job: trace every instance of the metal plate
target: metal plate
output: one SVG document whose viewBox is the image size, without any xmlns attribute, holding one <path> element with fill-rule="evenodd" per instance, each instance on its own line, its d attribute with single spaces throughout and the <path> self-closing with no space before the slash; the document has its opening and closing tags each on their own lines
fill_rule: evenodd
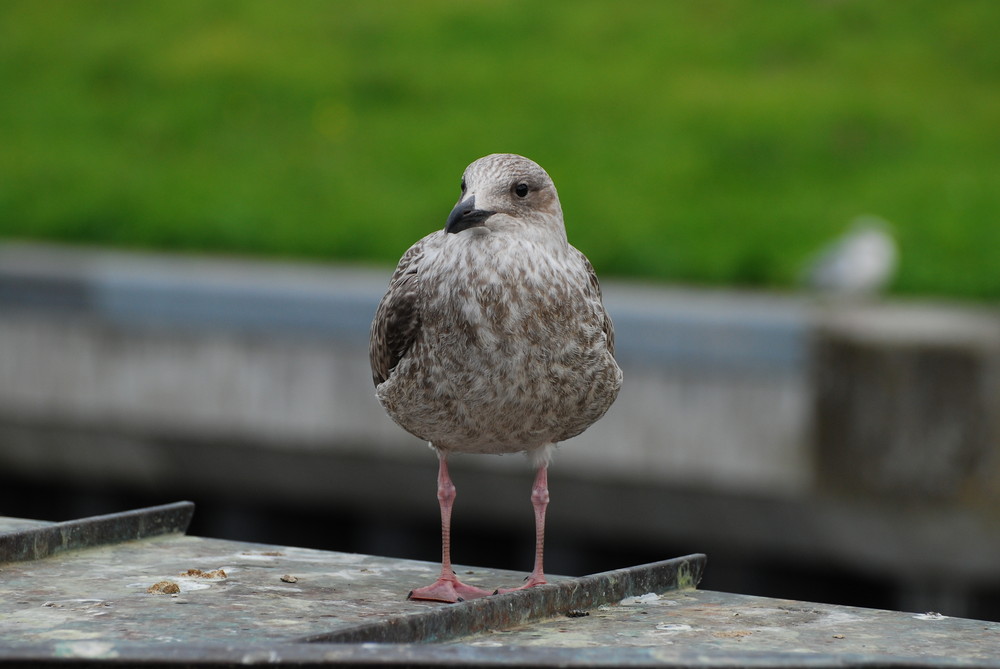
<svg viewBox="0 0 1000 669">
<path fill-rule="evenodd" d="M 550 585 L 453 605 L 406 601 L 409 589 L 435 578 L 438 566 L 432 563 L 182 536 L 176 532 L 190 519 L 191 504 L 182 504 L 66 523 L 45 524 L 4 534 L 10 546 L 24 546 L 29 535 L 39 539 L 35 553 L 49 556 L 0 564 L 0 665 L 35 663 L 118 667 L 140 663 L 147 666 L 232 667 L 258 663 L 413 666 L 469 666 L 876 667 L 1000 667 L 1000 623 L 826 605 L 694 590 L 706 561 L 697 555 L 579 578 L 555 577 Z M 484 587 L 514 586 L 523 573 L 459 567 L 464 581 Z M 8 521 L 0 528 L 25 527 L 22 521 Z"/>
</svg>

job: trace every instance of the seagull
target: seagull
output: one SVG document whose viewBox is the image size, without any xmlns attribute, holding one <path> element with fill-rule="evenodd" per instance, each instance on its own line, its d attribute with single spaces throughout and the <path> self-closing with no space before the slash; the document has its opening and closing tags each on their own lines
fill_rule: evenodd
<svg viewBox="0 0 1000 669">
<path fill-rule="evenodd" d="M 806 285 L 816 291 L 832 295 L 857 297 L 877 294 L 887 286 L 893 278 L 897 267 L 899 253 L 889 223 L 877 216 L 866 215 L 855 218 L 848 232 L 820 252 L 807 268 L 803 278 Z"/>
<path fill-rule="evenodd" d="M 419 240 L 402 255 L 372 322 L 369 352 L 377 398 L 390 417 L 405 430 L 430 444 L 439 458 L 437 487 L 442 529 L 442 562 L 440 576 L 434 583 L 411 591 L 409 599 L 456 602 L 510 590 L 487 591 L 460 582 L 452 570 L 450 518 L 456 492 L 446 462 L 452 453 L 497 454 L 525 452 L 537 470 L 531 493 L 536 532 L 534 568 L 520 589 L 544 584 L 543 560 L 545 512 L 549 501 L 547 470 L 556 444 L 579 434 L 604 415 L 618 395 L 623 375 L 614 358 L 614 329 L 602 301 L 600 286 L 591 262 L 567 241 L 561 207 L 553 181 L 537 163 L 515 154 L 492 154 L 472 162 L 463 173 L 460 197 L 443 228 Z"/>
</svg>

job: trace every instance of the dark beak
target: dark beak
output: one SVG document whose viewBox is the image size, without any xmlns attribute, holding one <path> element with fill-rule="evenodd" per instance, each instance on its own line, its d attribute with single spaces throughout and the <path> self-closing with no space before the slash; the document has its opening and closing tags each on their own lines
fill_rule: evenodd
<svg viewBox="0 0 1000 669">
<path fill-rule="evenodd" d="M 475 196 L 458 203 L 449 215 L 445 228 L 446 233 L 457 233 L 471 227 L 482 225 L 486 220 L 496 212 L 477 209 L 475 207 Z"/>
</svg>

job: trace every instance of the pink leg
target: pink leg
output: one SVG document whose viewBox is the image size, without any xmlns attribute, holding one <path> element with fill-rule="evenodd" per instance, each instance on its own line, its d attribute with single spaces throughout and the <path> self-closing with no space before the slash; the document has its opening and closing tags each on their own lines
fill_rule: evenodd
<svg viewBox="0 0 1000 669">
<path fill-rule="evenodd" d="M 442 531 L 442 567 L 440 576 L 433 584 L 413 590 L 408 594 L 408 599 L 438 601 L 452 603 L 489 595 L 491 592 L 461 583 L 453 572 L 450 553 L 451 513 L 456 493 L 456 489 L 449 476 L 445 454 L 439 453 L 438 490 L 437 494 L 440 506 Z"/>
<path fill-rule="evenodd" d="M 499 594 L 528 588 L 546 583 L 543 570 L 544 536 L 545 514 L 549 499 L 547 480 L 547 465 L 542 464 L 538 469 L 532 490 L 531 499 L 534 510 L 536 533 L 536 540 L 534 568 L 523 585 L 517 588 L 498 590 Z"/>
</svg>

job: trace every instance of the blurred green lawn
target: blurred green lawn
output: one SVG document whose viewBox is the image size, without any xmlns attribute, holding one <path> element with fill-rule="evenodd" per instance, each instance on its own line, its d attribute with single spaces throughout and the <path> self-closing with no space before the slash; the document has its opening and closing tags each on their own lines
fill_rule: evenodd
<svg viewBox="0 0 1000 669">
<path fill-rule="evenodd" d="M 554 1 L 539 2 L 105 1 L 6 0 L 0 4 L 0 239 L 38 239 L 188 251 L 393 263 L 413 240 L 444 224 L 466 163 L 491 151 L 520 152 L 544 165 L 559 186 L 571 241 L 589 255 L 601 274 L 697 283 L 791 287 L 803 262 L 858 214 L 873 213 L 892 221 L 902 248 L 897 292 L 984 298 L 1000 295 L 1000 1 L 841 0 L 624 2 Z"/>
</svg>

